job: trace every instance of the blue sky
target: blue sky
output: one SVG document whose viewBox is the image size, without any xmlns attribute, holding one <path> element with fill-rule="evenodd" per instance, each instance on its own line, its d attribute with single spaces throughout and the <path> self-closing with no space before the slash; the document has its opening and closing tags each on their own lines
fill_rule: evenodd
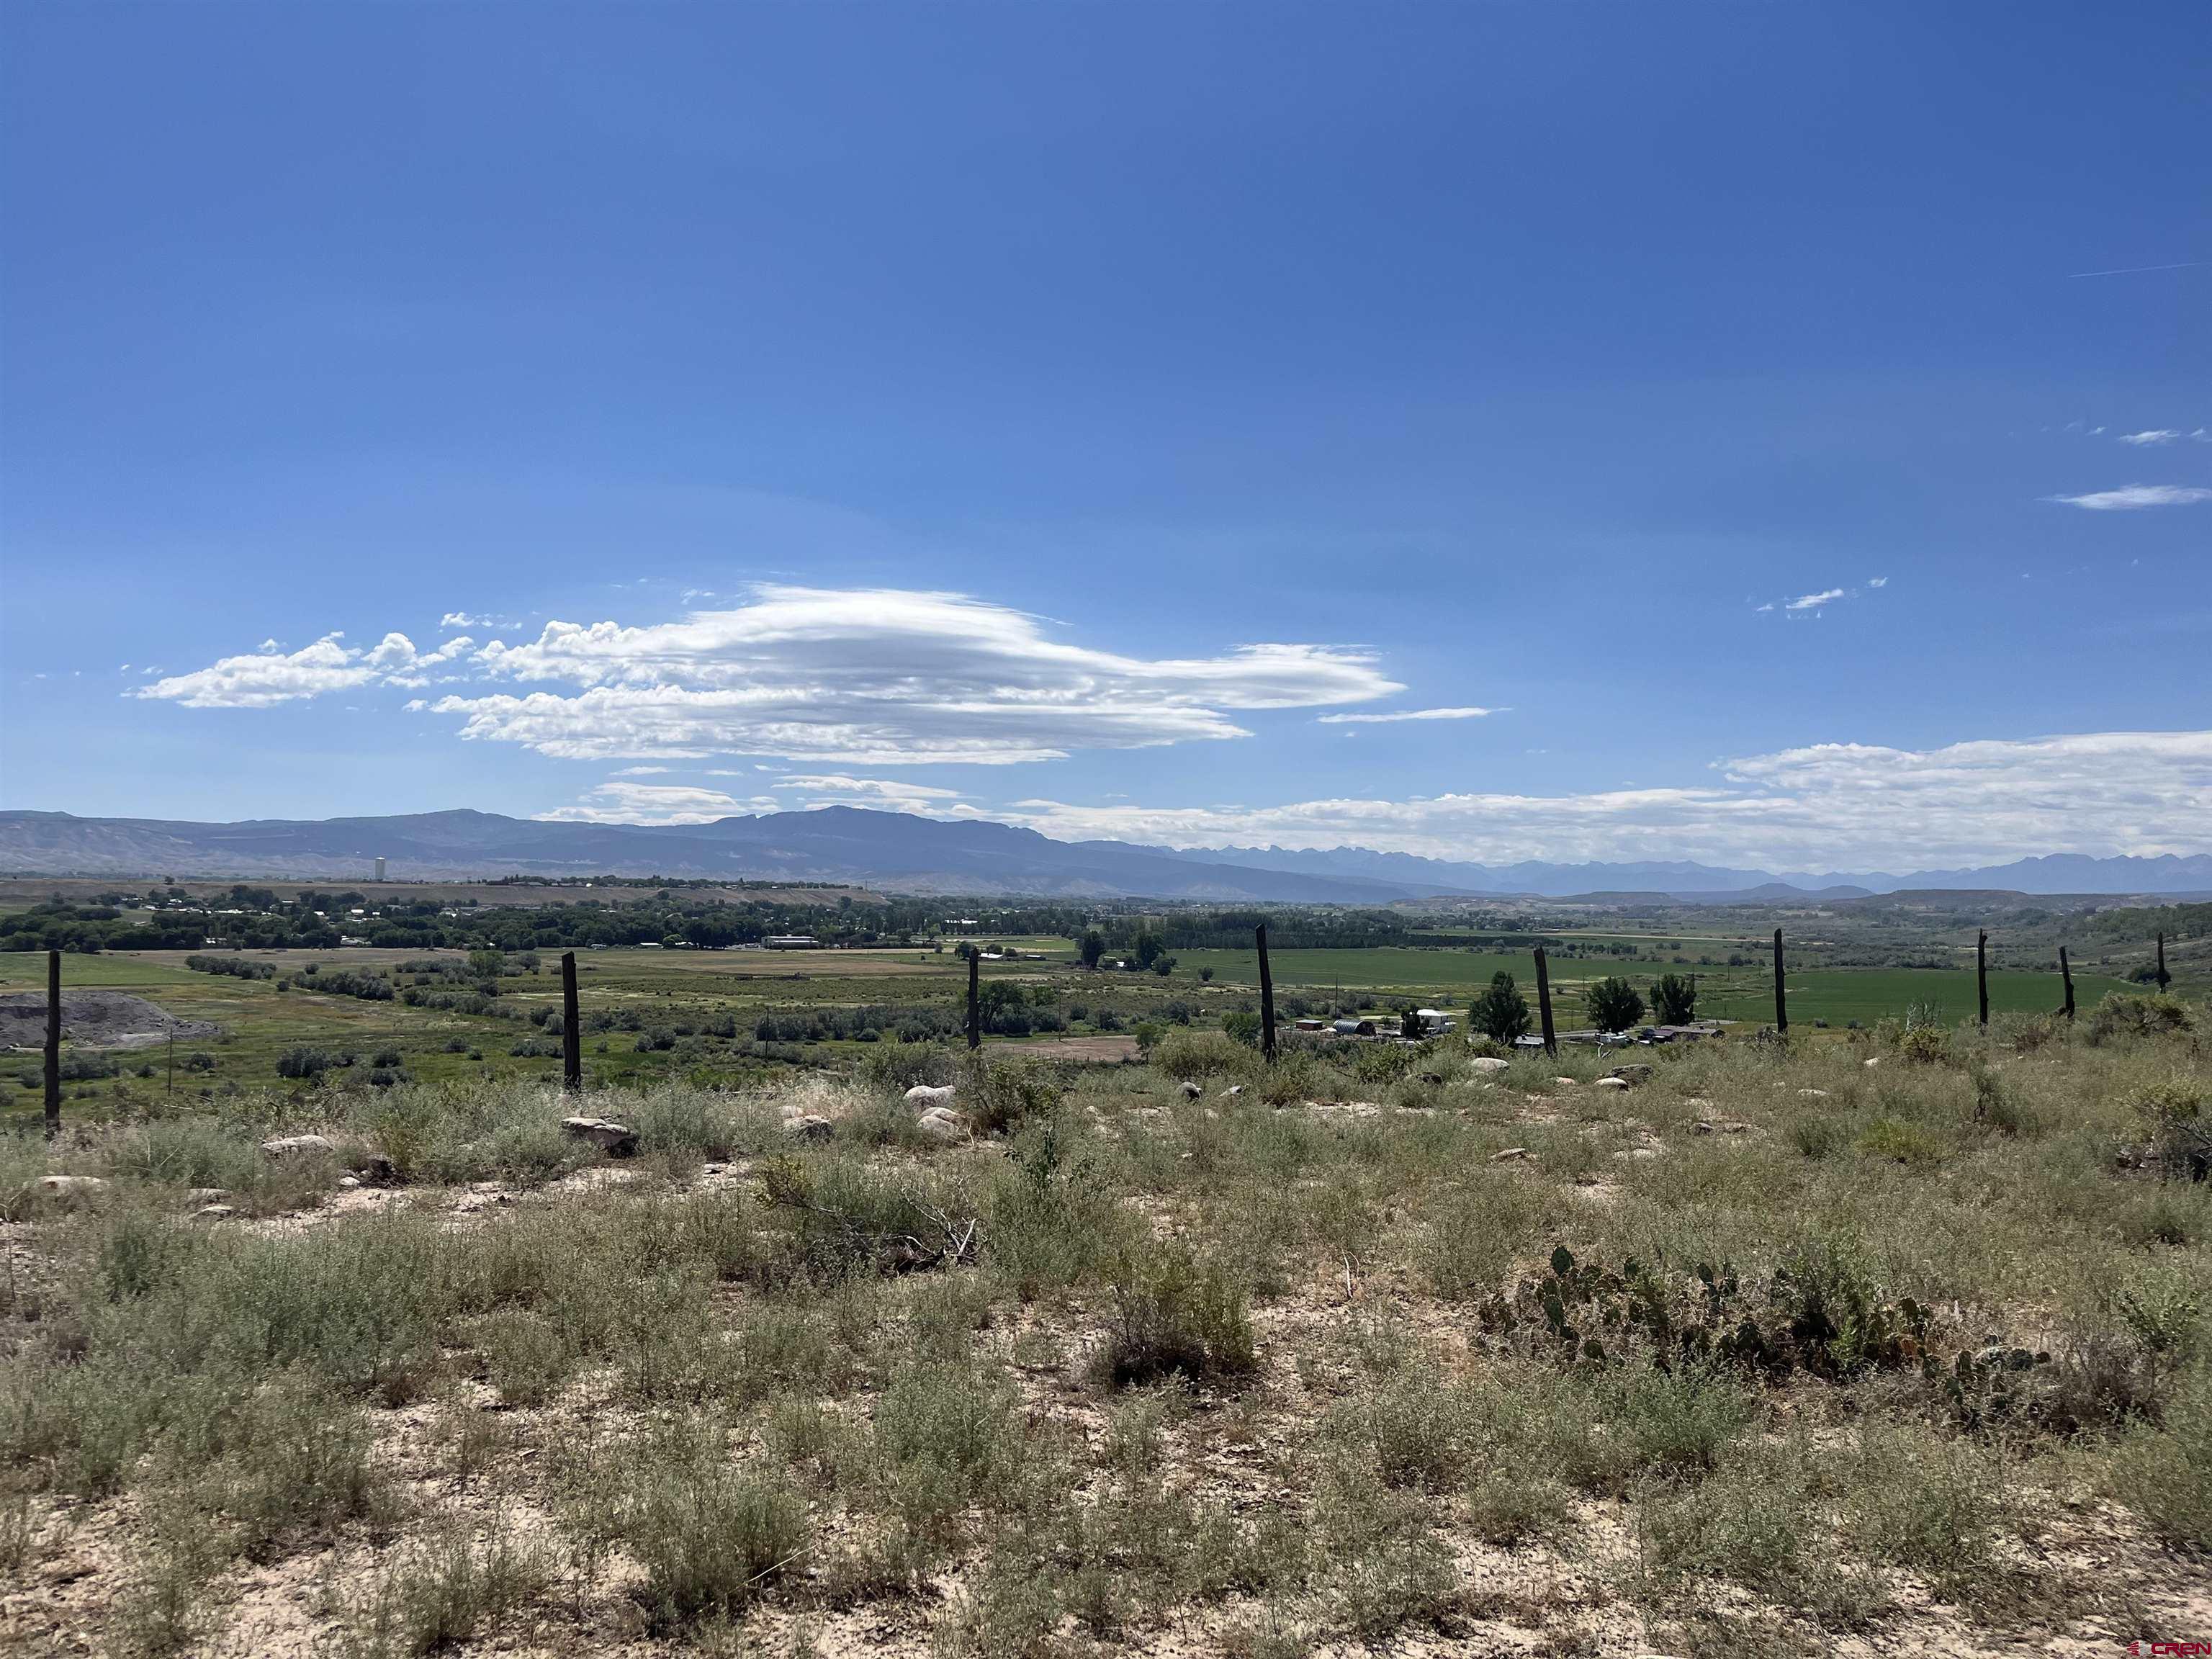
<svg viewBox="0 0 2212 1659">
<path fill-rule="evenodd" d="M 2212 230 L 2204 174 L 2212 41 L 2201 6 L 404 6 L 10 7 L 0 15 L 0 803 L 87 813 L 222 818 L 477 808 L 647 821 L 850 799 L 1183 844 L 1364 844 L 1464 857 L 1688 857 L 1790 867 L 1901 867 L 2039 852 L 2212 851 Z"/>
</svg>

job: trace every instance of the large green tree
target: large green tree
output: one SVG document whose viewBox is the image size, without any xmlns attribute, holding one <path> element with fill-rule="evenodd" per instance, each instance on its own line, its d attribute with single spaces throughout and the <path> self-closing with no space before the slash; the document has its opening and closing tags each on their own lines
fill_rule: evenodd
<svg viewBox="0 0 2212 1659">
<path fill-rule="evenodd" d="M 1525 998 L 1517 991 L 1513 975 L 1501 970 L 1494 974 L 1489 988 L 1472 1004 L 1469 1025 L 1498 1042 L 1507 1044 L 1530 1030 L 1531 1013 Z"/>
<path fill-rule="evenodd" d="M 1642 1021 L 1645 1010 L 1644 1000 L 1626 979 L 1611 975 L 1591 985 L 1585 993 L 1585 1007 L 1593 1024 L 1602 1032 L 1614 1033 L 1627 1030 Z"/>
<path fill-rule="evenodd" d="M 1683 1024 L 1695 1018 L 1696 992 L 1694 975 L 1685 975 L 1669 972 L 1661 976 L 1652 986 L 1652 1009 L 1656 1018 L 1664 1024 Z"/>
</svg>

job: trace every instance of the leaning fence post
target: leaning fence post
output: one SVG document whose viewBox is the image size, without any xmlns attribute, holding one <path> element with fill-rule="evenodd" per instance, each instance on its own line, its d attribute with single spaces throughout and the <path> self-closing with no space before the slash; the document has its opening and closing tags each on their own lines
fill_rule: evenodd
<svg viewBox="0 0 2212 1659">
<path fill-rule="evenodd" d="M 580 1091 L 582 1079 L 580 1060 L 580 1024 L 575 952 L 570 951 L 562 956 L 563 1087 L 569 1091 Z"/>
<path fill-rule="evenodd" d="M 2065 1018 L 2070 1021 L 2075 1018 L 2075 998 L 2070 974 L 2070 965 L 2066 947 L 2061 945 L 2057 952 L 2064 997 L 2063 1011 Z"/>
<path fill-rule="evenodd" d="M 1255 933 L 1261 991 L 1261 1045 L 1264 1057 L 1271 1062 L 1276 1055 L 1275 1012 L 1267 938 L 1267 927 L 1264 922 L 1257 925 Z"/>
<path fill-rule="evenodd" d="M 980 952 L 971 942 L 969 953 L 966 1018 L 966 1045 L 971 1050 L 980 1049 L 981 1036 L 979 983 L 980 968 Z"/>
<path fill-rule="evenodd" d="M 1534 953 L 1543 1042 L 1547 1054 L 1556 1055 L 1557 1044 L 1551 999 L 1547 955 L 1543 946 L 1534 946 Z"/>
<path fill-rule="evenodd" d="M 1785 991 L 1784 951 L 1783 930 L 1778 927 L 1773 934 L 1773 982 L 1775 1012 L 1775 1026 L 1778 1033 L 1787 1033 L 1788 1024 Z"/>
<path fill-rule="evenodd" d="M 2165 994 L 2171 980 L 2166 964 L 2163 935 L 2161 931 L 2156 936 L 2156 955 L 2155 978 L 2160 993 Z"/>
<path fill-rule="evenodd" d="M 61 995 L 61 951 L 56 950 L 48 951 L 46 1018 L 44 1057 L 44 1097 L 45 1135 L 50 1140 L 58 1138 L 61 1129 L 61 1046 L 63 1028 Z"/>
<path fill-rule="evenodd" d="M 1985 930 L 1978 930 L 1977 960 L 1978 1024 L 1985 1029 L 1989 1023 L 1990 1012 L 1986 957 L 1987 934 Z"/>
</svg>

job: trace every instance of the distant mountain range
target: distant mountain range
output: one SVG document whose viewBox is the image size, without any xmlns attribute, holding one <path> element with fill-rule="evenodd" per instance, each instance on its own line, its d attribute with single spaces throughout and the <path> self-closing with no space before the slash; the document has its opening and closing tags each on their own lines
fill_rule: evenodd
<svg viewBox="0 0 2212 1659">
<path fill-rule="evenodd" d="M 1453 896 L 1664 896 L 1698 902 L 1832 902 L 1917 890 L 1990 890 L 2041 895 L 2100 894 L 2167 897 L 2212 894 L 2212 855 L 2100 858 L 2061 854 L 1977 868 L 1890 874 L 1788 874 L 1678 862 L 1474 864 L 1349 848 L 1316 852 L 1270 848 L 1184 850 L 1105 841 L 1060 842 L 1027 829 L 980 820 L 945 821 L 853 807 L 830 807 L 685 825 L 647 826 L 525 820 L 473 811 L 310 821 L 255 820 L 228 823 L 78 817 L 61 812 L 0 811 L 0 873 L 365 880 L 380 855 L 393 878 L 626 875 L 844 882 L 915 892 L 1365 904 Z"/>
</svg>

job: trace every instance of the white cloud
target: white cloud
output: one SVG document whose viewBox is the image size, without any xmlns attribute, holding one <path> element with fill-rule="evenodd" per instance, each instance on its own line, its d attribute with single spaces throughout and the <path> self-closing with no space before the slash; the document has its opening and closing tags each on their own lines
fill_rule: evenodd
<svg viewBox="0 0 2212 1659">
<path fill-rule="evenodd" d="M 1498 865 L 1524 860 L 1666 859 L 1813 870 L 1880 870 L 1974 864 L 2059 851 L 2146 854 L 2212 852 L 2212 732 L 2084 733 L 2036 739 L 1972 742 L 1917 751 L 1860 744 L 1820 744 L 1723 763 L 1718 784 L 1698 787 L 1645 787 L 1547 796 L 1468 793 L 1404 800 L 1335 799 L 1265 806 L 1088 806 L 1037 799 L 999 814 L 1060 838 L 1109 837 L 1188 848 L 1270 844 L 1307 849 L 1352 844 Z"/>
<path fill-rule="evenodd" d="M 2138 509 L 2154 507 L 2191 504 L 2212 499 L 2212 489 L 2187 486 L 2131 484 L 2111 489 L 2075 495 L 2059 495 L 2043 498 L 2048 501 L 2096 511 Z"/>
<path fill-rule="evenodd" d="M 133 695 L 141 698 L 175 701 L 193 708 L 261 708 L 359 686 L 380 677 L 380 667 L 368 659 L 374 653 L 389 661 L 397 647 L 404 647 L 410 657 L 413 652 L 404 635 L 388 635 L 371 653 L 342 645 L 343 635 L 333 633 L 292 653 L 264 651 L 225 658 L 204 669 L 162 679 L 137 690 Z"/>
<path fill-rule="evenodd" d="M 446 629 L 479 627 L 512 628 L 518 625 L 513 619 L 498 617 L 489 614 L 474 615 L 460 611 L 445 612 L 441 620 L 441 627 Z"/>
<path fill-rule="evenodd" d="M 1816 610 L 1831 603 L 1847 597 L 1846 589 L 1832 588 L 1816 592 L 1806 594 L 1790 600 L 1783 606 L 1786 611 L 1797 612 Z"/>
<path fill-rule="evenodd" d="M 949 762 L 999 764 L 1062 757 L 1079 749 L 1139 747 L 1249 735 L 1233 713 L 1362 702 L 1400 692 L 1365 650 L 1307 644 L 1259 643 L 1198 659 L 1144 659 L 1078 646 L 1047 634 L 1035 617 L 957 594 L 895 590 L 838 591 L 770 586 L 756 589 L 750 604 L 643 627 L 552 622 L 533 642 L 487 645 L 474 659 L 486 675 L 529 684 L 562 683 L 581 690 L 443 698 L 435 711 L 463 716 L 464 737 L 518 743 L 557 757 L 683 759 L 761 753 L 793 761 L 890 766 Z"/>
<path fill-rule="evenodd" d="M 1877 590 L 1887 586 L 1890 579 L 1885 575 L 1869 579 L 1868 586 Z"/>
<path fill-rule="evenodd" d="M 577 805 L 534 815 L 541 820 L 617 823 L 698 824 L 755 811 L 778 810 L 775 801 L 740 800 L 720 791 L 690 786 L 652 785 L 609 781 L 592 788 Z"/>
<path fill-rule="evenodd" d="M 2133 433 L 2118 434 L 2118 441 L 2135 447 L 2149 447 L 2164 446 L 2185 435 L 2177 429 L 2147 429 Z"/>
<path fill-rule="evenodd" d="M 662 765 L 637 765 L 617 769 L 612 775 L 617 777 L 662 775 L 671 772 L 673 769 Z"/>
<path fill-rule="evenodd" d="M 1501 711 L 1487 708 L 1470 707 L 1440 708 L 1379 714 L 1334 714 L 1318 717 L 1318 723 L 1340 725 L 1392 723 L 1404 721 L 1437 720 L 1453 720 L 1483 717 Z"/>
<path fill-rule="evenodd" d="M 921 812 L 939 810 L 960 798 L 958 791 L 902 781 L 862 778 L 842 775 L 792 775 L 777 781 L 770 787 L 804 793 L 813 805 L 853 805 Z"/>
<path fill-rule="evenodd" d="M 1140 747 L 1249 736 L 1236 713 L 1360 702 L 1401 692 L 1365 648 L 1297 643 L 1249 644 L 1200 659 L 1147 659 L 1079 646 L 1048 633 L 1038 617 L 955 593 L 763 586 L 743 605 L 647 626 L 551 622 L 533 641 L 481 645 L 465 634 L 426 654 L 398 633 L 365 652 L 344 647 L 336 633 L 290 656 L 267 648 L 146 688 L 140 695 L 204 707 L 258 707 L 376 683 L 411 689 L 467 676 L 558 688 L 441 698 L 421 708 L 461 717 L 463 738 L 517 743 L 562 758 L 672 760 L 764 754 L 798 763 L 903 765 L 949 762 L 994 764 L 1061 758 L 1080 749 Z M 447 625 L 489 621 L 449 611 Z"/>
</svg>

